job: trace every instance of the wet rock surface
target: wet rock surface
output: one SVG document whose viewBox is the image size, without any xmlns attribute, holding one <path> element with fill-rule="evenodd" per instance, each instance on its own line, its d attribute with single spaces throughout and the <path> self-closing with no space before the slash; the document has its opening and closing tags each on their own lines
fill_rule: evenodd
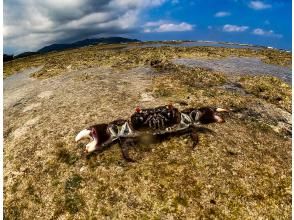
<svg viewBox="0 0 294 220">
<path fill-rule="evenodd" d="M 267 75 L 274 76 L 280 78 L 286 82 L 291 86 L 292 78 L 292 70 L 289 68 L 275 65 L 267 64 L 263 62 L 258 58 L 236 57 L 227 57 L 229 58 L 217 59 L 195 59 L 181 58 L 173 60 L 174 63 L 188 66 L 193 67 L 198 66 L 196 67 L 201 67 L 211 69 L 215 71 L 220 71 L 226 73 L 234 74 L 238 74 L 245 75 L 243 74 L 256 75 Z"/>
</svg>

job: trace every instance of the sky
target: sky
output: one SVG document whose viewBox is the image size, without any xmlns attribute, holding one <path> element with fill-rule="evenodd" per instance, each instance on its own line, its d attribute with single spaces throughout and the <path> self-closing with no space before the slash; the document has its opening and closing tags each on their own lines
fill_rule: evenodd
<svg viewBox="0 0 294 220">
<path fill-rule="evenodd" d="M 245 43 L 268 46 L 283 49 L 292 50 L 292 19 L 291 15 L 292 5 L 291 0 L 171 0 L 25 0 L 4 0 L 4 26 L 3 30 L 4 48 L 5 53 L 16 54 L 26 51 L 35 51 L 45 46 L 55 43 L 68 43 L 88 38 L 115 36 L 134 38 L 145 41 L 150 40 L 203 40 Z"/>
</svg>

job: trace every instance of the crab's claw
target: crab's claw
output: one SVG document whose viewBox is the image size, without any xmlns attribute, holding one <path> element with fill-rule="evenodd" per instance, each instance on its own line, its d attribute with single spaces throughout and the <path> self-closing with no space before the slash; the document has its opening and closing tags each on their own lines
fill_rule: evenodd
<svg viewBox="0 0 294 220">
<path fill-rule="evenodd" d="M 97 137 L 95 128 L 87 128 L 89 129 L 85 129 L 79 132 L 75 138 L 76 143 L 77 142 L 81 140 L 81 139 L 88 138 L 92 140 L 91 142 L 86 145 L 86 147 L 85 152 L 88 153 L 95 151 L 97 147 L 98 142 L 98 138 Z"/>
<path fill-rule="evenodd" d="M 215 122 L 220 123 L 222 123 L 226 121 L 220 116 L 214 113 L 213 116 L 215 120 Z M 229 112 L 229 110 L 222 108 L 217 108 L 216 107 L 215 112 Z"/>
<path fill-rule="evenodd" d="M 83 129 L 85 130 L 80 131 L 75 138 L 76 143 L 77 142 L 84 138 L 91 138 L 89 139 L 93 138 L 91 136 L 91 130 L 87 129 Z"/>
<path fill-rule="evenodd" d="M 86 147 L 85 152 L 90 153 L 96 150 L 97 148 L 97 144 L 98 142 L 95 138 L 94 140 L 87 144 Z"/>
<path fill-rule="evenodd" d="M 225 121 L 221 116 L 215 115 L 213 117 L 216 123 L 224 123 Z"/>
<path fill-rule="evenodd" d="M 76 143 L 82 139 L 86 138 L 90 139 L 90 142 L 86 145 L 85 152 L 89 153 L 99 149 L 100 147 L 101 149 L 101 144 L 105 142 L 110 139 L 111 136 L 107 130 L 109 125 L 107 124 L 98 124 L 91 126 L 79 132 L 75 138 Z"/>
<path fill-rule="evenodd" d="M 215 123 L 221 123 L 225 122 L 224 118 L 216 113 L 227 112 L 229 111 L 226 109 L 221 108 L 217 108 L 203 107 L 198 110 L 199 112 L 198 118 L 199 122 L 203 124 Z"/>
<path fill-rule="evenodd" d="M 221 108 L 216 108 L 215 111 L 218 112 L 229 112 L 229 110 Z"/>
</svg>

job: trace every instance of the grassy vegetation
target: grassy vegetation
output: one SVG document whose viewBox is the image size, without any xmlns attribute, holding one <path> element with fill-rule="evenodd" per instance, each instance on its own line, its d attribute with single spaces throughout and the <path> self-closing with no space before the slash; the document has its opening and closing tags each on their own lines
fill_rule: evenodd
<svg viewBox="0 0 294 220">
<path fill-rule="evenodd" d="M 275 77 L 264 76 L 262 77 L 255 76 L 251 77 L 245 76 L 247 77 L 242 77 L 240 80 L 241 85 L 244 87 L 247 92 L 255 95 L 256 96 L 266 100 L 288 111 L 289 112 L 291 112 L 291 89 L 289 85 L 281 80 Z"/>
<path fill-rule="evenodd" d="M 6 219 L 199 219 L 290 219 L 291 212 L 291 87 L 274 77 L 256 76 L 233 76 L 200 68 L 191 68 L 171 63 L 171 59 L 177 57 L 194 57 L 257 56 L 267 62 L 283 65 L 289 65 L 291 55 L 270 50 L 251 51 L 246 49 L 204 48 L 134 48 L 127 50 L 113 46 L 95 46 L 17 60 L 4 65 L 5 77 L 21 69 L 44 64 L 44 68 L 32 77 L 50 80 L 39 80 L 44 83 L 35 87 L 38 92 L 52 88 L 54 92 L 50 98 L 38 98 L 38 93 L 18 105 L 4 109 L 4 212 Z M 122 159 L 120 150 L 116 144 L 102 153 L 87 156 L 82 152 L 85 142 L 78 144 L 74 142 L 75 135 L 82 129 L 92 124 L 105 122 L 130 116 L 136 106 L 148 107 L 171 103 L 180 108 L 208 106 L 220 107 L 231 109 L 229 113 L 223 115 L 226 120 L 224 124 L 211 124 L 206 126 L 211 132 L 199 133 L 200 139 L 196 149 L 192 150 L 192 142 L 189 136 L 175 137 L 156 144 L 146 146 L 142 145 L 130 149 L 130 156 L 138 161 L 129 164 Z M 23 113 L 25 106 L 39 101 L 41 105 L 30 111 Z M 15 137 L 15 130 L 24 127 L 22 135 Z M 142 102 L 142 94 L 152 96 L 150 100 Z M 28 125 L 27 120 L 41 118 L 34 123 Z M 188 103 L 187 107 L 176 103 Z"/>
</svg>

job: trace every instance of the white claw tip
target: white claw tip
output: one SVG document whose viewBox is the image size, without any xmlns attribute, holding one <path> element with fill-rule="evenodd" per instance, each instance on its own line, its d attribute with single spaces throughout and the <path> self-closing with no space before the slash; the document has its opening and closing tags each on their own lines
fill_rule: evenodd
<svg viewBox="0 0 294 220">
<path fill-rule="evenodd" d="M 86 152 L 89 153 L 90 153 L 96 150 L 97 141 L 95 138 L 94 140 L 86 145 Z"/>
<path fill-rule="evenodd" d="M 221 123 L 225 122 L 225 120 L 219 116 L 215 115 L 214 117 L 217 123 Z"/>
<path fill-rule="evenodd" d="M 228 112 L 228 110 L 226 109 L 220 108 L 216 108 L 216 112 Z"/>
<path fill-rule="evenodd" d="M 91 131 L 87 129 L 83 129 L 85 130 L 80 131 L 76 137 L 75 138 L 76 143 L 77 142 L 82 139 L 85 138 L 91 138 L 90 134 L 91 132 Z"/>
</svg>

